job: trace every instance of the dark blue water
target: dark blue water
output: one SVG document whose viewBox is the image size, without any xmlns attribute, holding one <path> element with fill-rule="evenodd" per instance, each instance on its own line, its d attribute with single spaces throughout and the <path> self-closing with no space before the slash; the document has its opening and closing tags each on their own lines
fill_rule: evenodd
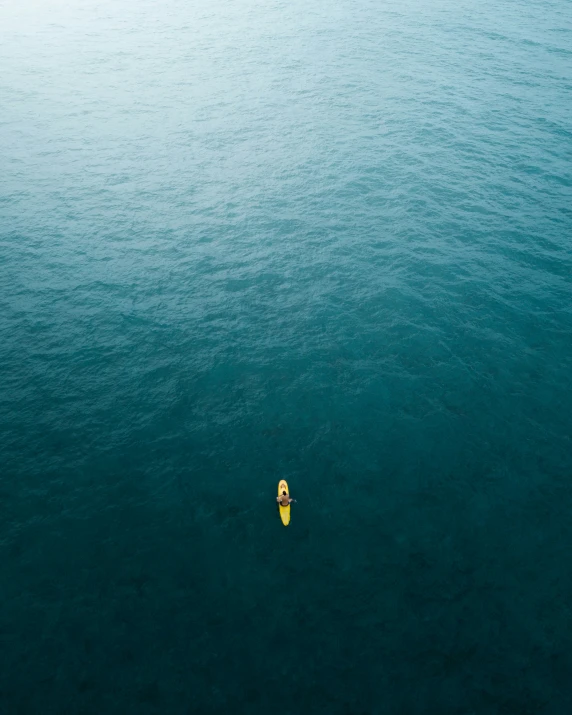
<svg viewBox="0 0 572 715">
<path fill-rule="evenodd" d="M 572 6 L 568 0 L 436 0 L 311 2 L 272 0 L 21 2 L 0 7 L 0 599 L 0 711 L 9 715 L 129 715 L 207 713 L 367 715 L 559 715 L 572 712 L 572 483 Z M 282 476 L 297 499 L 289 529 L 281 526 L 274 499 Z"/>
</svg>

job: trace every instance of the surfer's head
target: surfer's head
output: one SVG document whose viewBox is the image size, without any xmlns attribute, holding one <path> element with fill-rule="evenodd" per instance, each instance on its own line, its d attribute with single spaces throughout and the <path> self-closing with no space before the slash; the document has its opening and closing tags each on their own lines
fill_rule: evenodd
<svg viewBox="0 0 572 715">
<path fill-rule="evenodd" d="M 283 490 L 283 496 L 286 496 L 287 495 L 286 491 Z"/>
</svg>

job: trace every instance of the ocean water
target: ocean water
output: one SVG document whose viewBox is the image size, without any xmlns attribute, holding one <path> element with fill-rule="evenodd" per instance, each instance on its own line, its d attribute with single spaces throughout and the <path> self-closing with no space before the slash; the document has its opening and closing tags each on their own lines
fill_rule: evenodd
<svg viewBox="0 0 572 715">
<path fill-rule="evenodd" d="M 206 1 L 6 0 L 0 8 L 0 633 L 0 710 L 3 715 L 162 715 L 247 713 L 251 715 L 565 715 L 572 712 L 572 377 L 572 6 L 568 0 Z M 297 499 L 288 529 L 280 523 L 274 499 L 282 476 Z"/>
</svg>

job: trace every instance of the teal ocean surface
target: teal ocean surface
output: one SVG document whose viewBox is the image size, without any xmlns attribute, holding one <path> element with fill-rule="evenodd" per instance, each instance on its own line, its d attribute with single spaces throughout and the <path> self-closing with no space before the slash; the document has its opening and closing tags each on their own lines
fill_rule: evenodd
<svg viewBox="0 0 572 715">
<path fill-rule="evenodd" d="M 570 0 L 339 0 L 193 0 L 6 0 L 0 8 L 0 632 L 0 710 L 3 715 L 228 715 L 568 715 L 572 710 L 572 11 Z M 296 499 L 289 528 L 282 527 L 275 502 L 278 479 L 286 478 Z"/>
</svg>

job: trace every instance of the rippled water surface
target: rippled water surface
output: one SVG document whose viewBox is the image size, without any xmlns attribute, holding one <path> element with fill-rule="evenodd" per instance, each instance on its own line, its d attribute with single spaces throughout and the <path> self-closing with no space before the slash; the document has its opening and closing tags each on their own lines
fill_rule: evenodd
<svg viewBox="0 0 572 715">
<path fill-rule="evenodd" d="M 0 481 L 1 711 L 8 715 L 241 713 L 271 715 L 559 715 L 572 712 L 572 575 L 572 6 L 568 0 L 441 0 L 239 1 L 6 0 L 0 8 Z M 274 501 L 277 481 L 284 476 L 297 500 L 289 529 L 282 528 Z"/>
</svg>

